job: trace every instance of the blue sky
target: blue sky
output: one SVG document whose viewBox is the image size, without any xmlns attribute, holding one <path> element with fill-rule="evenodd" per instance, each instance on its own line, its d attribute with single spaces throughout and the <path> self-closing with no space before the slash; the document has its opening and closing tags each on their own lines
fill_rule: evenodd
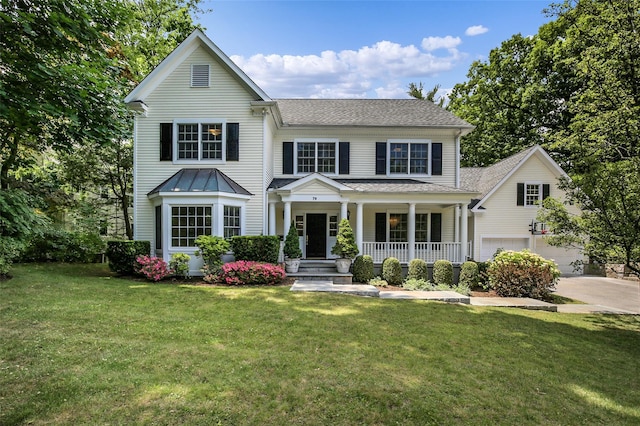
<svg viewBox="0 0 640 426">
<path fill-rule="evenodd" d="M 206 34 L 250 76 L 272 98 L 405 98 L 409 82 L 422 82 L 427 90 L 440 83 L 443 92 L 464 81 L 473 60 L 486 60 L 490 51 L 515 34 L 534 35 L 541 25 L 552 19 L 542 13 L 551 1 L 490 0 L 410 1 L 324 1 L 300 0 L 278 1 L 223 1 L 205 0 L 202 7 L 211 11 L 197 19 L 206 29 Z"/>
</svg>

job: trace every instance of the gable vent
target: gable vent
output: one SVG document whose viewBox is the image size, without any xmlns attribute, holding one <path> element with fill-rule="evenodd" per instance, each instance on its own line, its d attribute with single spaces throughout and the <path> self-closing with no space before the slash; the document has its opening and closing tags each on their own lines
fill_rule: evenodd
<svg viewBox="0 0 640 426">
<path fill-rule="evenodd" d="M 208 63 L 203 65 L 192 65 L 191 74 L 191 87 L 209 87 L 209 67 Z"/>
</svg>

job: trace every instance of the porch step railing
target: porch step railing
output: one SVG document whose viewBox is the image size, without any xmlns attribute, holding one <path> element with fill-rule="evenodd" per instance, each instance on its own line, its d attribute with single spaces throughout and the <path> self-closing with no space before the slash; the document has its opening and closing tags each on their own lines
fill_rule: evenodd
<svg viewBox="0 0 640 426">
<path fill-rule="evenodd" d="M 438 260 L 448 260 L 454 263 L 461 263 L 465 261 L 462 257 L 461 251 L 462 243 L 454 242 L 419 242 L 415 244 L 415 258 L 420 258 L 424 260 L 428 263 L 432 263 Z M 407 263 L 413 259 L 409 259 L 409 243 L 405 242 L 363 242 L 362 253 L 372 257 L 374 263 L 381 263 L 386 257 L 395 257 L 402 263 Z M 467 255 L 471 256 L 471 242 L 468 242 L 467 249 Z"/>
</svg>

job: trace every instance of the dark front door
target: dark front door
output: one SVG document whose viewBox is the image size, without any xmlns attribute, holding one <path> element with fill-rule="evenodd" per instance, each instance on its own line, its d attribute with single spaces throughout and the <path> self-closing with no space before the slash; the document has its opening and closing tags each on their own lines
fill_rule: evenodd
<svg viewBox="0 0 640 426">
<path fill-rule="evenodd" d="M 310 213 L 306 215 L 306 258 L 326 258 L 326 214 L 312 214 Z"/>
</svg>

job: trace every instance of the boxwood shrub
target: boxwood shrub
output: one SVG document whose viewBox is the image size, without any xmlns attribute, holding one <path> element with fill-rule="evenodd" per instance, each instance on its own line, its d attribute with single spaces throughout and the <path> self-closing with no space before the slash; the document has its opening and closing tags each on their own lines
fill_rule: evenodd
<svg viewBox="0 0 640 426">
<path fill-rule="evenodd" d="M 110 270 L 122 275 L 134 275 L 134 264 L 137 257 L 143 255 L 149 255 L 151 250 L 151 246 L 149 241 L 114 240 L 116 241 L 108 241 L 107 246 L 106 253 Z"/>
<path fill-rule="evenodd" d="M 400 263 L 398 259 L 394 257 L 388 257 L 383 261 L 382 268 L 382 278 L 387 281 L 389 285 L 396 286 L 401 286 L 403 282 L 402 272 L 402 268 Z"/>
<path fill-rule="evenodd" d="M 353 266 L 353 278 L 355 282 L 367 283 L 374 278 L 374 266 L 372 257 L 369 255 L 360 255 L 355 258 Z"/>
<path fill-rule="evenodd" d="M 278 236 L 270 236 L 263 235 L 259 236 L 236 236 L 231 239 L 231 247 L 236 261 L 241 260 L 270 263 L 275 264 L 278 262 L 278 258 L 280 246 L 280 240 Z"/>
<path fill-rule="evenodd" d="M 458 285 L 464 285 L 470 288 L 474 288 L 478 285 L 479 275 L 478 265 L 472 261 L 467 261 L 462 264 L 458 281 Z"/>
<path fill-rule="evenodd" d="M 438 260 L 434 263 L 433 270 L 433 280 L 436 285 L 446 285 L 450 287 L 453 285 L 453 266 L 451 262 L 447 260 Z"/>
<path fill-rule="evenodd" d="M 425 260 L 416 258 L 417 259 L 413 259 L 409 262 L 407 280 L 413 279 L 418 280 L 428 281 L 428 270 L 427 265 Z"/>
</svg>

